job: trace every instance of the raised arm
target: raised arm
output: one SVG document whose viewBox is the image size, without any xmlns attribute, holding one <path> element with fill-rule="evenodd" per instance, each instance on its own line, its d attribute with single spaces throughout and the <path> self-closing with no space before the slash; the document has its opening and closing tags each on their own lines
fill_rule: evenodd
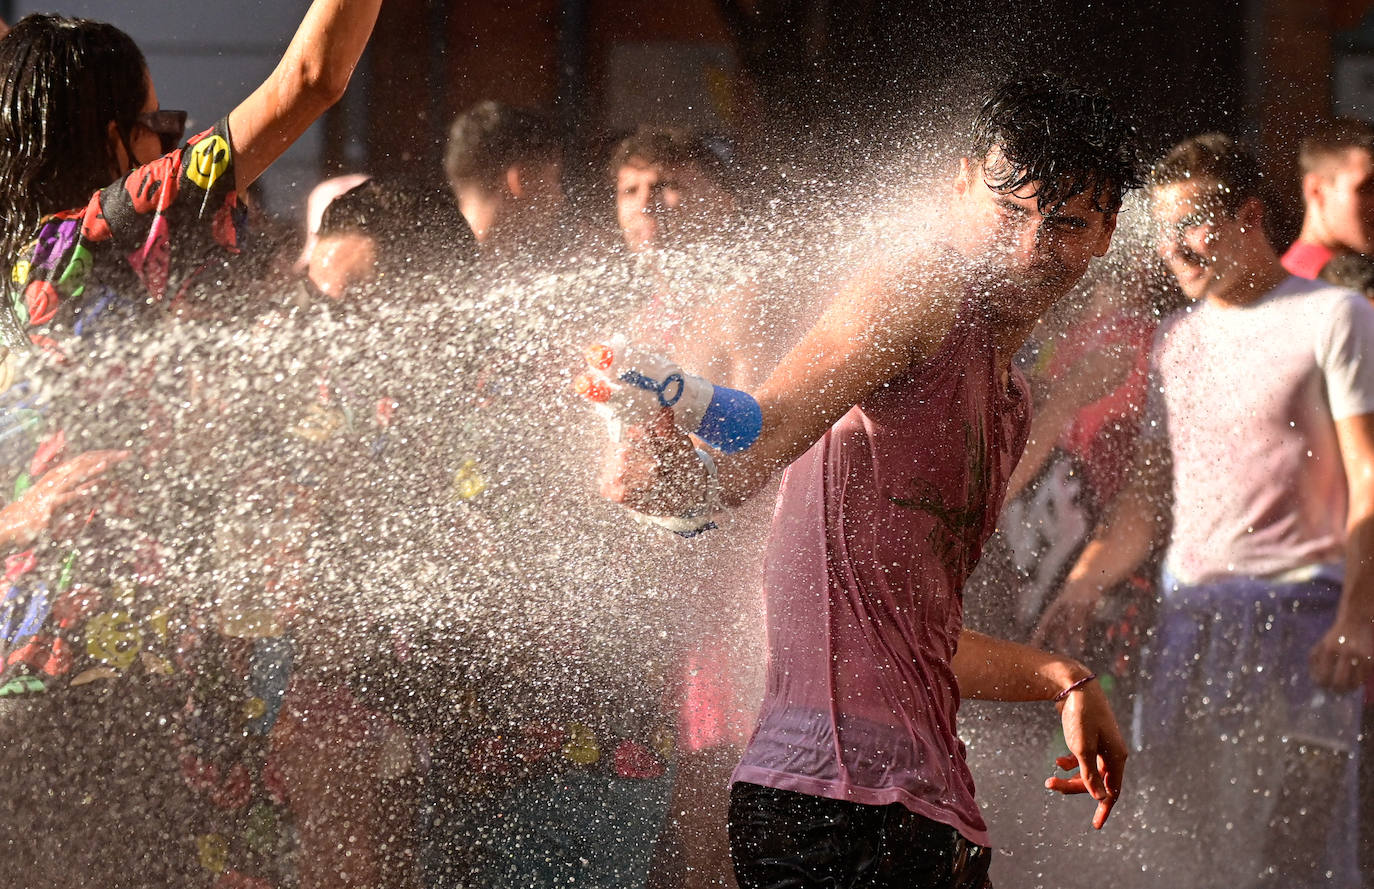
<svg viewBox="0 0 1374 889">
<path fill-rule="evenodd" d="M 953 276 L 937 260 L 921 260 L 904 269 L 870 268 L 848 282 L 816 323 L 754 394 L 762 409 L 763 427 L 759 440 L 747 451 L 719 460 L 723 500 L 730 505 L 738 504 L 757 491 L 775 471 L 791 463 L 817 441 L 836 420 L 914 361 L 931 356 L 953 326 L 959 307 L 959 288 Z"/>
<path fill-rule="evenodd" d="M 721 499 L 725 505 L 737 505 L 761 488 L 776 470 L 789 464 L 814 443 L 839 417 L 914 361 L 931 355 L 952 327 L 959 307 L 959 287 L 950 270 L 955 263 L 930 259 L 909 262 L 905 267 L 875 266 L 854 277 L 842 288 L 824 314 L 754 395 L 762 411 L 762 429 L 750 449 L 718 460 Z M 644 512 L 671 515 L 685 513 L 704 501 L 707 484 L 688 437 L 675 429 L 670 417 L 646 430 L 632 431 L 624 446 L 616 450 L 603 470 L 602 495 Z"/>
<path fill-rule="evenodd" d="M 342 97 L 375 24 L 382 0 L 314 0 L 278 65 L 266 81 L 229 114 L 229 126 L 234 156 L 236 188 L 243 190 L 260 176 L 327 109 Z"/>
</svg>

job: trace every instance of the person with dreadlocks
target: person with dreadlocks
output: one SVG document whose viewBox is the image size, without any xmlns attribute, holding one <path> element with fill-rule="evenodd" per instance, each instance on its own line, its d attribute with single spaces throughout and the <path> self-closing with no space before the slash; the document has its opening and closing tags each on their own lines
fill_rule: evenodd
<svg viewBox="0 0 1374 889">
<path fill-rule="evenodd" d="M 732 855 L 741 889 L 836 886 L 981 887 L 989 885 L 989 842 L 954 721 L 961 697 L 1056 702 L 1070 753 L 1058 762 L 1078 775 L 1050 777 L 1046 787 L 1066 793 L 1089 793 L 1097 802 L 1093 825 L 1101 828 L 1120 795 L 1126 748 L 1104 694 L 1080 662 L 963 629 L 961 590 L 996 519 L 1009 476 L 1025 443 L 1028 417 L 1027 385 L 1010 360 L 1037 320 L 1109 247 L 1123 193 L 1141 183 L 1134 135 L 1098 98 L 1048 74 L 1005 82 L 984 101 L 950 189 L 943 245 L 892 258 L 848 285 L 753 397 L 717 390 L 695 433 L 720 447 L 719 459 L 677 429 L 677 407 L 627 431 L 603 468 L 603 495 L 685 531 L 687 522 L 705 523 L 722 502 L 741 502 L 784 466 L 764 576 L 769 636 L 768 683 L 758 723 L 734 776 L 729 819 Z M 655 363 L 646 360 L 627 377 L 643 381 Z M 756 406 L 752 423 L 737 416 L 750 401 Z"/>
</svg>

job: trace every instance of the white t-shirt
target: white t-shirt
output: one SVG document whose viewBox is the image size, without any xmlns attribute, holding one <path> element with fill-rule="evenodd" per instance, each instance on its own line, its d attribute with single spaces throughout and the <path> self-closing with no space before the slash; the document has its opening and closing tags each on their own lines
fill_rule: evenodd
<svg viewBox="0 0 1374 889">
<path fill-rule="evenodd" d="M 1177 313 L 1161 325 L 1154 344 L 1147 435 L 1166 435 L 1173 463 L 1174 525 L 1165 567 L 1179 582 L 1198 583 L 1234 575 L 1269 577 L 1311 566 L 1337 564 L 1343 561 L 1348 488 L 1333 421 L 1374 411 L 1374 304 L 1351 291 L 1291 276 L 1257 302 L 1237 309 L 1203 301 Z"/>
</svg>

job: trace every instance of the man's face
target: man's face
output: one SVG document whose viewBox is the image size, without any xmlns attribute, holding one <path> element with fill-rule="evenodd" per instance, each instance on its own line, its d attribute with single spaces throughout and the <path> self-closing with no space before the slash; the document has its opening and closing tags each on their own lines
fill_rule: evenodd
<svg viewBox="0 0 1374 889">
<path fill-rule="evenodd" d="M 307 273 L 311 281 L 320 292 L 333 299 L 341 299 L 351 286 L 369 281 L 375 276 L 377 249 L 374 240 L 369 236 L 353 232 L 343 232 L 321 237 L 316 243 L 309 260 Z"/>
<path fill-rule="evenodd" d="M 1374 253 L 1374 157 L 1368 149 L 1350 148 L 1337 160 L 1330 161 L 1325 170 L 1317 171 L 1316 193 L 1308 196 L 1320 217 L 1328 236 L 1338 244 L 1358 253 Z"/>
<path fill-rule="evenodd" d="M 997 191 L 988 184 L 985 167 L 964 160 L 955 186 L 963 216 L 964 253 L 993 275 L 998 287 L 1024 296 L 1024 313 L 1037 316 L 1049 303 L 1066 293 L 1081 277 L 1093 258 L 1106 254 L 1116 222 L 1116 213 L 1105 213 L 1097 209 L 1091 193 L 1077 194 L 1047 214 L 1041 211 L 1036 196 L 1036 183 L 1010 194 Z M 996 164 L 995 150 L 986 163 Z M 1008 304 L 1013 314 L 1021 310 Z"/>
<path fill-rule="evenodd" d="M 1206 179 L 1193 179 L 1155 187 L 1151 193 L 1151 216 L 1155 226 L 1157 251 L 1186 297 L 1195 300 L 1223 293 L 1237 274 L 1244 225 L 1236 215 L 1228 212 L 1221 200 L 1219 183 Z"/>
<path fill-rule="evenodd" d="M 681 241 L 708 234 L 727 219 L 733 209 L 733 199 L 694 163 L 672 164 L 645 164 L 632 159 L 617 171 L 616 194 L 617 218 L 627 246 L 635 252 L 659 246 L 671 246 Z"/>
</svg>

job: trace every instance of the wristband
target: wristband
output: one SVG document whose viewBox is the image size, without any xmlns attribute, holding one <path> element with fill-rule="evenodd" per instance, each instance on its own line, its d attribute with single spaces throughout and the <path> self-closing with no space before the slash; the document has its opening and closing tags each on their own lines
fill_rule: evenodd
<svg viewBox="0 0 1374 889">
<path fill-rule="evenodd" d="M 1073 692 L 1080 689 L 1090 682 L 1094 681 L 1098 678 L 1096 674 L 1090 673 L 1089 675 L 1073 683 L 1061 691 L 1053 698 L 1053 702 L 1057 704 L 1065 700 Z"/>
<path fill-rule="evenodd" d="M 694 432 L 698 437 L 725 453 L 734 453 L 747 449 L 758 439 L 762 428 L 762 417 L 760 405 L 750 394 L 714 384 L 711 398 L 707 408 Z M 714 480 L 714 462 L 709 466 Z"/>
</svg>

